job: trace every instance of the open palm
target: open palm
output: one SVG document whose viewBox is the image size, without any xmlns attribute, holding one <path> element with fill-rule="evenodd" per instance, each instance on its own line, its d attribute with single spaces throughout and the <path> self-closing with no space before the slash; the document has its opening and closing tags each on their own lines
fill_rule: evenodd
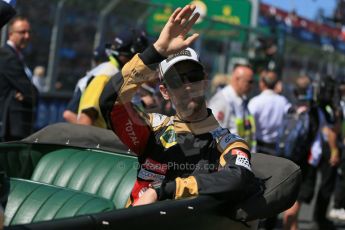
<svg viewBox="0 0 345 230">
<path fill-rule="evenodd" d="M 160 35 L 158 39 L 154 44 L 157 51 L 163 56 L 168 56 L 172 54 L 176 53 L 186 48 L 200 36 L 196 33 L 188 37 L 187 35 L 188 33 L 199 17 L 199 13 L 196 13 L 191 17 L 196 7 L 192 5 L 186 5 L 183 9 L 181 8 L 176 9 L 170 17 L 168 21 L 162 30 Z"/>
</svg>

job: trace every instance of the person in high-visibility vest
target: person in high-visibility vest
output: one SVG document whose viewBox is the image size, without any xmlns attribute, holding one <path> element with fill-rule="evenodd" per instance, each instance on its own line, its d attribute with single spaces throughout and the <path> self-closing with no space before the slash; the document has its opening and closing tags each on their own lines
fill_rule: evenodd
<svg viewBox="0 0 345 230">
<path fill-rule="evenodd" d="M 253 84 L 253 71 L 249 63 L 243 63 L 235 65 L 228 85 L 219 91 L 209 100 L 208 107 L 212 109 L 213 114 L 222 127 L 228 128 L 233 133 L 235 133 L 245 139 L 250 146 L 252 152 L 256 152 L 255 128 L 255 124 L 253 116 L 249 112 L 247 105 L 247 95 L 250 91 Z"/>
</svg>

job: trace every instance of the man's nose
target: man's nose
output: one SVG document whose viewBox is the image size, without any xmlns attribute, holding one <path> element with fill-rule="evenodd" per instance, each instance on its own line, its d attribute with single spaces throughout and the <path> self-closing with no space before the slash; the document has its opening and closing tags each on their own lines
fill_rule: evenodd
<svg viewBox="0 0 345 230">
<path fill-rule="evenodd" d="M 28 31 L 27 30 L 24 34 L 24 36 L 27 40 L 28 39 L 31 37 L 31 33 Z"/>
</svg>

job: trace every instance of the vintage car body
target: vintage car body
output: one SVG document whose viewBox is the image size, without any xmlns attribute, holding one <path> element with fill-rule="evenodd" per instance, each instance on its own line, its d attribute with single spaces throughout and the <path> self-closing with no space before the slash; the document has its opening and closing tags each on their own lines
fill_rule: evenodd
<svg viewBox="0 0 345 230">
<path fill-rule="evenodd" d="M 161 201 L 150 205 L 128 208 L 124 208 L 135 180 L 138 166 L 137 159 L 117 138 L 112 132 L 100 128 L 59 123 L 48 127 L 19 142 L 0 143 L 0 165 L 10 178 L 11 186 L 9 197 L 5 212 L 5 229 L 158 229 L 189 229 L 193 228 L 204 229 L 255 229 L 255 219 L 261 218 L 278 213 L 291 206 L 297 194 L 300 177 L 299 167 L 289 161 L 259 154 L 252 159 L 253 169 L 258 176 L 266 180 L 266 189 L 263 194 L 256 194 L 245 202 L 234 207 L 223 200 L 208 196 L 200 196 L 186 199 Z M 278 191 L 279 205 L 271 205 L 271 197 L 277 197 L 276 187 L 290 185 L 291 189 L 282 189 Z M 266 169 L 267 162 L 276 166 L 274 170 Z"/>
</svg>

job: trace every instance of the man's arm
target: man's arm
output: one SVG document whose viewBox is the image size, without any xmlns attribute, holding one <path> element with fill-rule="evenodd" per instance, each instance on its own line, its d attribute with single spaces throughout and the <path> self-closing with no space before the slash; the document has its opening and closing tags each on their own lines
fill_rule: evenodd
<svg viewBox="0 0 345 230">
<path fill-rule="evenodd" d="M 327 140 L 330 150 L 330 157 L 329 164 L 333 167 L 337 166 L 339 164 L 340 160 L 340 155 L 337 144 L 337 134 L 333 128 L 327 126 L 323 128 L 323 134 L 324 132 L 327 136 Z"/>
<path fill-rule="evenodd" d="M 156 77 L 155 71 L 157 64 L 164 59 L 154 48 L 155 47 L 151 46 L 141 54 L 136 56 L 124 66 L 120 74 L 114 76 L 106 86 L 100 98 L 100 109 L 107 124 L 116 134 L 121 140 L 125 144 L 135 153 L 139 155 L 145 150 L 148 139 L 151 133 L 151 129 L 148 120 L 149 118 L 147 114 L 138 111 L 135 106 L 131 102 L 132 98 L 141 85 L 142 84 Z"/>
<path fill-rule="evenodd" d="M 92 107 L 91 109 L 85 110 L 77 115 L 77 119 L 76 123 L 82 125 L 94 125 L 95 121 L 97 118 L 97 112 Z"/>
<path fill-rule="evenodd" d="M 251 171 L 250 158 L 250 153 L 246 143 L 237 141 L 226 146 L 220 158 L 220 165 L 218 171 L 207 174 L 200 174 L 183 178 L 179 177 L 172 181 L 162 185 L 160 188 L 156 189 L 151 188 L 146 191 L 134 205 L 135 206 L 149 204 L 158 200 L 171 199 L 177 199 L 199 195 L 222 195 L 237 202 L 246 198 L 252 194 L 260 191 L 260 187 L 259 182 Z M 222 149 L 222 140 L 218 147 Z M 226 136 L 222 138 L 228 138 Z"/>
<path fill-rule="evenodd" d="M 249 146 L 243 141 L 238 141 L 228 144 L 224 147 L 225 143 L 229 137 L 233 136 L 233 134 L 228 134 L 221 139 L 218 147 L 223 152 L 220 158 L 220 163 L 218 171 L 208 174 L 201 174 L 190 176 L 187 178 L 176 178 L 175 181 L 169 182 L 161 188 L 158 195 L 158 199 L 174 198 L 175 199 L 192 196 L 206 194 L 210 195 L 213 194 L 234 194 L 235 191 L 239 193 L 238 199 L 246 196 L 258 189 L 255 177 L 251 170 Z"/>
<path fill-rule="evenodd" d="M 105 86 L 108 82 L 110 78 L 108 75 L 99 75 L 95 76 L 87 86 L 84 92 L 82 93 L 79 105 L 77 122 L 78 124 L 91 125 L 96 125 L 102 128 L 106 128 L 106 126 L 102 116 L 100 112 L 99 99 L 103 90 Z M 97 123 L 96 120 L 100 115 L 101 117 Z"/>
<path fill-rule="evenodd" d="M 77 124 L 77 114 L 81 97 L 81 91 L 79 87 L 77 86 L 70 101 L 69 102 L 64 112 L 63 113 L 63 117 L 66 121 L 70 123 Z"/>
<path fill-rule="evenodd" d="M 67 122 L 75 124 L 77 123 L 77 114 L 70 110 L 65 110 L 63 113 L 63 117 Z"/>
<path fill-rule="evenodd" d="M 36 88 L 30 81 L 25 74 L 23 67 L 15 55 L 4 49 L 0 50 L 0 56 L 2 56 L 0 63 L 0 74 L 10 85 L 16 92 L 16 99 L 25 103 L 32 104 L 36 101 L 36 97 L 38 93 Z"/>
</svg>

